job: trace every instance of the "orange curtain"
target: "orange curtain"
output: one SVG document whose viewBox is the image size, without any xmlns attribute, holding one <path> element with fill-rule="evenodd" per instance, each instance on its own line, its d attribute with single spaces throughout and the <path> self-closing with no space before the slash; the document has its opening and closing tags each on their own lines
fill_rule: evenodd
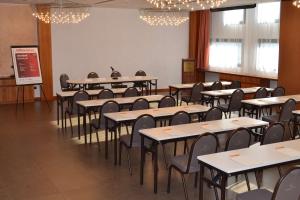
<svg viewBox="0 0 300 200">
<path fill-rule="evenodd" d="M 198 11 L 190 12 L 189 41 L 189 58 L 195 59 L 196 60 L 197 68 L 200 70 L 205 70 L 208 68 L 209 62 L 209 57 L 210 35 L 210 26 L 211 14 L 209 10 L 200 10 L 202 11 Z"/>
</svg>

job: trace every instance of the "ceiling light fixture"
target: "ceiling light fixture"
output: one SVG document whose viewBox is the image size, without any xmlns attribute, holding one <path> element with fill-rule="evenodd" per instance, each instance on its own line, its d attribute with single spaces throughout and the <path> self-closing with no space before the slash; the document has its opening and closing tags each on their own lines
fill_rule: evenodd
<svg viewBox="0 0 300 200">
<path fill-rule="evenodd" d="M 294 0 L 293 3 L 293 5 L 297 7 L 298 8 L 300 8 L 300 0 Z"/>
<path fill-rule="evenodd" d="M 148 24 L 152 26 L 178 26 L 189 20 L 189 13 L 186 11 L 177 11 L 161 10 L 147 9 L 144 9 L 140 10 L 140 18 Z"/>
<path fill-rule="evenodd" d="M 50 11 L 42 12 L 44 11 L 38 11 L 35 7 L 32 15 L 41 21 L 45 23 L 60 24 L 74 24 L 79 23 L 85 19 L 90 16 L 89 10 L 90 8 L 89 6 L 85 5 L 71 3 L 64 3 L 63 0 L 57 0 L 55 4 L 50 5 Z"/>
<path fill-rule="evenodd" d="M 222 4 L 226 2 L 228 0 L 146 0 L 153 5 L 157 8 L 163 9 L 174 10 L 172 9 L 183 10 L 200 10 L 214 8 L 218 7 Z"/>
</svg>

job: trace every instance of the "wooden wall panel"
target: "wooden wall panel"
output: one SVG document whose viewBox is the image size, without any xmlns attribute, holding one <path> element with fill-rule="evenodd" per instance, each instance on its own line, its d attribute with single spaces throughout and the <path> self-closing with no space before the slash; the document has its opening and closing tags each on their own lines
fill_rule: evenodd
<svg viewBox="0 0 300 200">
<path fill-rule="evenodd" d="M 280 46 L 279 59 L 279 75 L 278 80 L 280 85 L 286 88 L 286 94 L 300 94 L 300 82 L 299 84 L 300 71 L 300 20 L 299 22 L 300 16 L 300 9 L 293 6 L 291 1 L 281 1 L 281 12 L 280 35 L 280 41 L 279 48 Z"/>
<path fill-rule="evenodd" d="M 43 22 L 39 21 L 38 22 L 38 40 L 39 44 L 41 68 L 43 80 L 43 88 L 46 96 L 48 100 L 52 100 L 54 98 L 53 95 L 53 83 L 52 62 L 52 52 L 51 31 L 51 24 L 47 24 Z M 40 11 L 46 12 L 50 10 L 49 6 L 45 5 L 41 5 L 36 8 Z M 43 101 L 43 97 L 41 93 L 41 95 Z"/>
<path fill-rule="evenodd" d="M 241 81 L 241 87 L 260 87 L 258 86 L 265 87 L 270 87 L 270 80 L 256 77 L 246 76 L 240 75 L 228 74 L 220 73 L 220 80 L 229 81 L 237 80 Z"/>
<path fill-rule="evenodd" d="M 17 95 L 17 88 L 16 83 L 14 78 L 3 78 L 1 79 L 0 80 L 0 104 L 3 104 L 16 103 Z M 33 102 L 34 100 L 34 95 L 33 86 L 24 86 L 25 90 L 24 91 L 24 101 L 27 102 Z M 22 102 L 23 95 L 22 86 L 19 86 L 19 102 Z"/>
</svg>

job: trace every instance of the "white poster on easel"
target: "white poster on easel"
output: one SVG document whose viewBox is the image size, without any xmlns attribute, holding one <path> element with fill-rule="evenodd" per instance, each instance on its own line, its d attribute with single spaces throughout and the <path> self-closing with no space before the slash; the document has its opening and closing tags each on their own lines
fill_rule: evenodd
<svg viewBox="0 0 300 200">
<path fill-rule="evenodd" d="M 36 46 L 12 46 L 11 48 L 13 63 L 16 81 L 16 85 L 27 85 L 42 84 L 42 78 L 40 64 L 38 47 Z"/>
</svg>

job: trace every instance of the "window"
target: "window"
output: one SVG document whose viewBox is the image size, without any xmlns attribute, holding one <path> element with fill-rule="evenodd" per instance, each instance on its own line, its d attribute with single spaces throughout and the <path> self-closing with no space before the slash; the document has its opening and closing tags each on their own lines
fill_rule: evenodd
<svg viewBox="0 0 300 200">
<path fill-rule="evenodd" d="M 264 3 L 258 4 L 258 12 L 257 17 L 258 23 L 262 24 L 265 23 L 278 23 L 280 18 L 280 2 L 271 2 L 269 3 Z"/>
<path fill-rule="evenodd" d="M 278 43 L 279 39 L 280 2 L 270 2 L 258 4 L 255 8 L 228 11 L 212 12 L 211 29 L 211 40 L 209 56 L 209 70 L 228 73 L 235 73 L 252 76 L 258 76 L 270 78 L 277 78 L 278 74 L 278 61 L 279 47 Z"/>
<path fill-rule="evenodd" d="M 242 58 L 242 40 L 237 40 L 223 39 L 221 40 L 211 41 L 210 52 L 209 62 L 211 66 L 217 67 L 232 68 L 239 67 L 241 66 Z"/>
<path fill-rule="evenodd" d="M 225 26 L 228 25 L 236 25 L 243 24 L 244 22 L 244 10 L 239 9 L 239 10 L 224 11 L 223 13 L 223 15 L 224 13 L 223 22 Z"/>
<path fill-rule="evenodd" d="M 279 47 L 278 40 L 276 39 L 270 40 L 259 40 L 258 43 L 257 52 L 256 65 L 256 69 L 263 72 L 272 73 L 278 73 L 278 67 L 279 51 Z"/>
</svg>

